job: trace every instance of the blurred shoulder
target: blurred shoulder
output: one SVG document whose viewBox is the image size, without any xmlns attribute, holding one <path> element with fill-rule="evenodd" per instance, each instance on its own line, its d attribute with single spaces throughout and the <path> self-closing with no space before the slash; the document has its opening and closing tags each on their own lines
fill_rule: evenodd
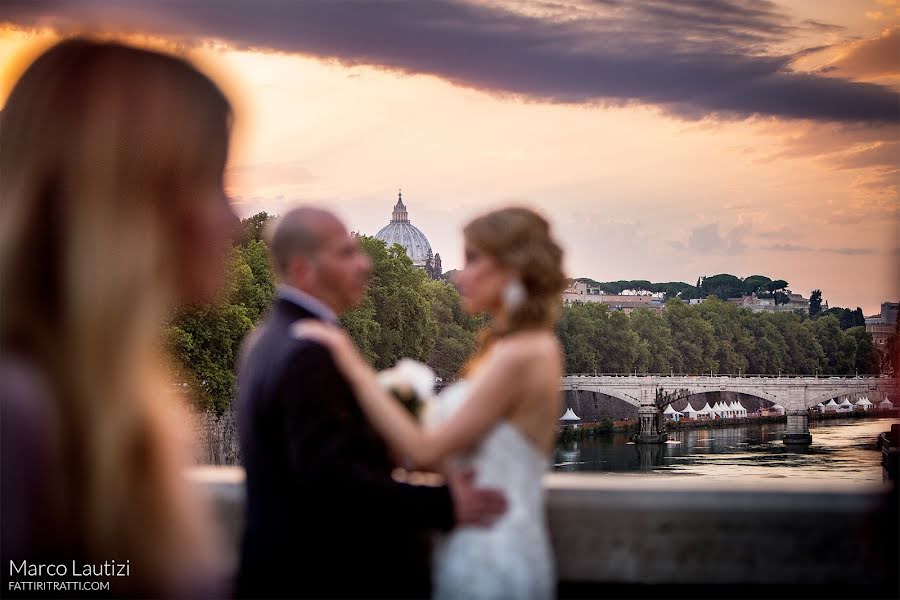
<svg viewBox="0 0 900 600">
<path fill-rule="evenodd" d="M 540 330 L 520 332 L 509 336 L 496 343 L 495 356 L 498 361 L 520 367 L 525 367 L 538 362 L 542 363 L 549 361 L 557 360 L 561 355 L 561 346 L 556 336 L 551 331 Z"/>
</svg>

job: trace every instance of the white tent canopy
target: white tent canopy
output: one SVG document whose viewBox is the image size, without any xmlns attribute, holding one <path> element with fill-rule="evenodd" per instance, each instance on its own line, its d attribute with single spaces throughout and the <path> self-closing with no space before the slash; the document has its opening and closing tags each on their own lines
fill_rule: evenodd
<svg viewBox="0 0 900 600">
<path fill-rule="evenodd" d="M 885 399 L 880 402 L 877 405 L 879 409 L 890 409 L 895 408 L 893 404 L 890 400 L 886 399 Z"/>
<path fill-rule="evenodd" d="M 774 404 L 771 408 L 783 414 L 785 413 L 785 409 L 782 405 L 778 404 Z"/>
<path fill-rule="evenodd" d="M 689 401 L 686 407 L 681 413 L 685 416 L 689 418 L 694 418 L 698 413 L 698 411 L 692 407 Z"/>
<path fill-rule="evenodd" d="M 859 406 L 871 406 L 872 402 L 867 399 L 869 398 L 865 397 L 863 397 L 857 401 L 856 405 Z"/>
<path fill-rule="evenodd" d="M 674 409 L 670 403 L 663 412 L 663 414 L 671 418 L 676 421 L 677 421 L 681 418 L 682 414 Z"/>
<path fill-rule="evenodd" d="M 563 421 L 580 421 L 580 418 L 575 414 L 571 408 L 568 408 L 564 415 L 558 420 Z"/>
<path fill-rule="evenodd" d="M 825 409 L 826 408 L 837 408 L 839 405 L 835 402 L 833 398 L 831 399 L 830 399 L 828 403 L 824 404 Z"/>
</svg>

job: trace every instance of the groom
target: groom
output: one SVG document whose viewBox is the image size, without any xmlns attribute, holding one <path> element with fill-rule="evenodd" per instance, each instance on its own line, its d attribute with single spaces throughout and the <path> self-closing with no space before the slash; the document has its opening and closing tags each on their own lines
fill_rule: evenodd
<svg viewBox="0 0 900 600">
<path fill-rule="evenodd" d="M 499 492 L 471 487 L 471 474 L 453 476 L 445 487 L 414 486 L 394 481 L 390 474 L 394 467 L 385 444 L 368 424 L 350 389 L 326 349 L 312 341 L 293 338 L 289 328 L 296 320 L 313 318 L 336 323 L 338 314 L 360 303 L 371 269 L 370 261 L 340 221 L 329 212 L 312 208 L 298 208 L 287 213 L 274 225 L 269 242 L 279 285 L 278 296 L 268 315 L 246 344 L 239 368 L 238 416 L 242 458 L 246 469 L 246 511 L 237 594 L 248 597 L 347 596 L 428 596 L 430 587 L 427 538 L 428 530 L 448 530 L 456 525 L 485 523 L 505 511 L 505 500 Z"/>
</svg>

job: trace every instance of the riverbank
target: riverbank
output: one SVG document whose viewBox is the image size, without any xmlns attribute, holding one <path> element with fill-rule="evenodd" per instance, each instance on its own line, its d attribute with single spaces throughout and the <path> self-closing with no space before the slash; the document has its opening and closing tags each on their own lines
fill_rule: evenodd
<svg viewBox="0 0 900 600">
<path fill-rule="evenodd" d="M 593 423 L 580 423 L 573 425 L 560 425 L 559 430 L 559 442 L 576 441 L 582 439 L 606 436 L 616 433 L 634 433 L 637 429 L 637 421 L 615 421 L 606 419 Z M 666 421 L 667 431 L 702 430 L 736 427 L 769 423 L 773 424 L 786 422 L 786 415 L 778 416 L 757 416 L 741 418 L 723 418 L 707 420 L 692 420 Z M 810 422 L 829 421 L 839 419 L 857 419 L 900 418 L 900 409 L 896 409 L 846 412 L 839 413 L 835 412 L 821 413 L 809 411 Z"/>
</svg>

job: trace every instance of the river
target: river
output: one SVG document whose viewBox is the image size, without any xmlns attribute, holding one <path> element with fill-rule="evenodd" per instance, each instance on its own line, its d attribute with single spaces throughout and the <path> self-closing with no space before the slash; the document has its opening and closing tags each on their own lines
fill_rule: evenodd
<svg viewBox="0 0 900 600">
<path fill-rule="evenodd" d="M 813 443 L 806 449 L 782 444 L 785 423 L 748 424 L 740 426 L 692 430 L 670 431 L 668 443 L 657 445 L 635 445 L 628 434 L 615 434 L 560 444 L 555 451 L 554 471 L 614 472 L 632 476 L 661 477 L 701 477 L 712 480 L 731 480 L 738 477 L 816 481 L 882 482 L 881 454 L 874 446 L 878 433 L 889 430 L 894 419 L 881 418 L 876 419 L 840 419 L 810 423 Z"/>
</svg>

